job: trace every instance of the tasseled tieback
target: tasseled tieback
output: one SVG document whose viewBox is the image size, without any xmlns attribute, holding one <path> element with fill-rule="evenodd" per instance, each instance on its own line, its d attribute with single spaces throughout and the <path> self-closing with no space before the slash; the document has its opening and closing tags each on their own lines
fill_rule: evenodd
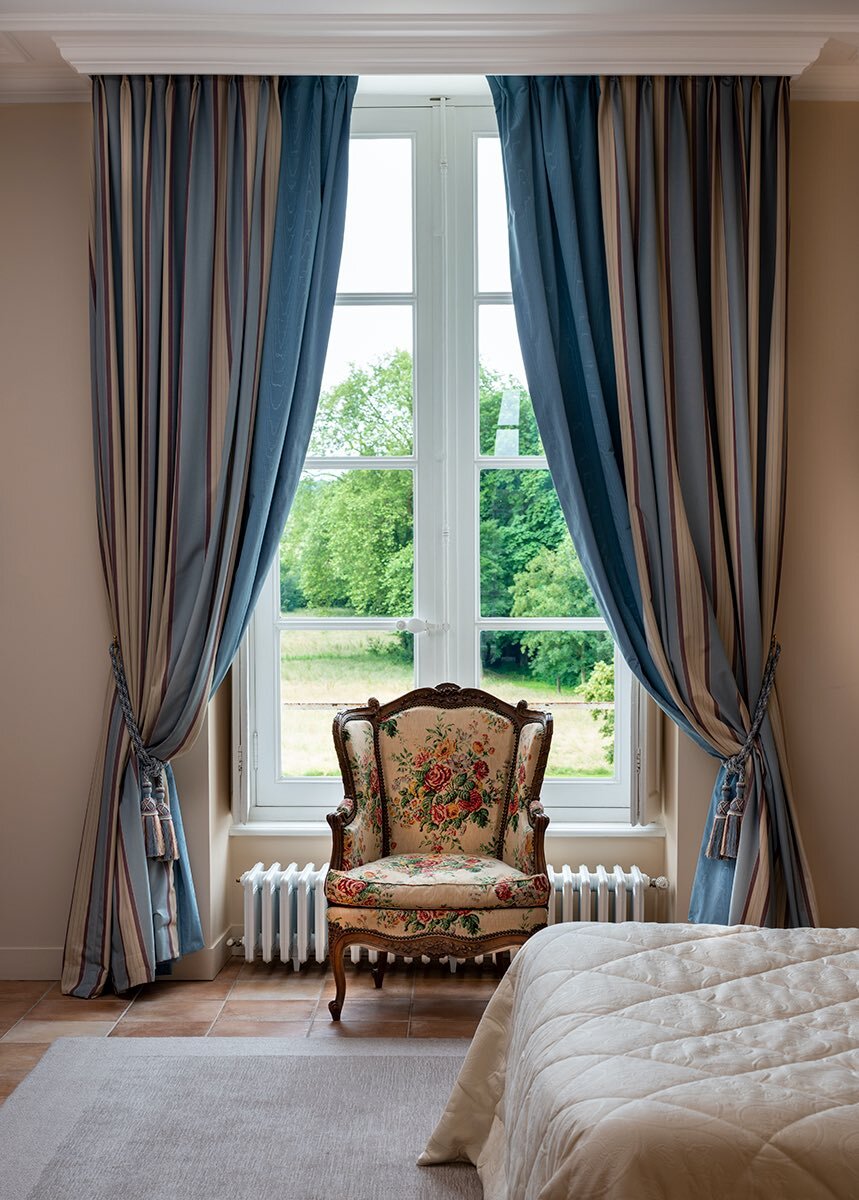
<svg viewBox="0 0 859 1200">
<path fill-rule="evenodd" d="M 153 756 L 145 747 L 133 711 L 118 640 L 114 638 L 109 650 L 119 703 L 138 763 L 141 780 L 141 814 L 143 825 L 146 857 L 166 861 L 176 860 L 179 856 L 175 830 L 169 803 L 166 781 L 165 763 Z"/>
<path fill-rule="evenodd" d="M 720 798 L 706 851 L 707 858 L 736 859 L 739 845 L 740 827 L 744 812 L 746 763 L 751 754 L 767 709 L 769 698 L 774 684 L 776 667 L 782 648 L 773 636 L 764 670 L 761 689 L 754 712 L 750 729 L 742 746 L 738 752 L 723 761 L 724 775 Z M 733 780 L 736 785 L 731 796 Z"/>
</svg>

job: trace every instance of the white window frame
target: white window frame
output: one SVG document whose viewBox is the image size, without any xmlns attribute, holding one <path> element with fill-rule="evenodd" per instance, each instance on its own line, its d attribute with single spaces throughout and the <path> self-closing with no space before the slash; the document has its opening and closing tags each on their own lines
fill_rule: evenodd
<svg viewBox="0 0 859 1200">
<path fill-rule="evenodd" d="M 411 97 L 398 104 L 389 99 L 379 106 L 354 108 L 352 137 L 407 136 L 413 138 L 414 232 L 413 293 L 399 296 L 338 296 L 338 304 L 409 302 L 414 309 L 415 419 L 413 455 L 396 458 L 307 458 L 307 469 L 348 467 L 406 469 L 414 471 L 415 543 L 415 612 L 396 618 L 315 618 L 284 616 L 279 611 L 279 562 L 274 563 L 233 669 L 234 754 L 233 811 L 237 825 L 274 824 L 297 831 L 316 831 L 343 796 L 340 777 L 285 779 L 279 777 L 280 717 L 279 630 L 322 627 L 393 631 L 399 620 L 420 619 L 427 630 L 415 634 L 415 686 L 453 680 L 464 686 L 480 686 L 480 632 L 499 629 L 606 630 L 602 618 L 484 618 L 479 614 L 479 482 L 481 470 L 494 468 L 547 469 L 546 458 L 500 458 L 479 455 L 479 408 L 477 404 L 477 322 L 480 303 L 512 304 L 511 293 L 478 294 L 475 226 L 477 138 L 498 135 L 493 106 L 469 100 L 420 102 Z M 624 661 L 615 652 L 615 776 L 610 778 L 544 780 L 542 799 L 555 827 L 575 825 L 620 828 L 647 822 L 635 769 L 641 763 L 638 690 Z M 424 496 L 441 497 L 441 504 L 421 503 Z M 259 735 L 266 722 L 274 736 Z"/>
</svg>

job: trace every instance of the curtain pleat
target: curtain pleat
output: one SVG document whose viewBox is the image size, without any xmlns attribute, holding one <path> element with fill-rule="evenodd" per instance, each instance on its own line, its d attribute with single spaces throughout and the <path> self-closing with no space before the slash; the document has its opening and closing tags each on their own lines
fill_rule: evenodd
<svg viewBox="0 0 859 1200">
<path fill-rule="evenodd" d="M 672 719 L 723 764 L 711 804 L 692 896 L 692 920 L 777 925 L 814 924 L 814 899 L 791 804 L 775 692 L 765 704 L 778 650 L 773 650 L 783 532 L 786 449 L 785 371 L 788 107 L 787 82 L 779 79 L 492 77 L 507 186 L 514 303 L 528 382 L 548 461 L 573 539 L 604 616 L 633 673 Z"/>
<path fill-rule="evenodd" d="M 118 991 L 152 979 L 159 968 L 203 945 L 174 777 L 168 761 L 192 745 L 202 726 L 209 697 L 230 666 L 276 548 L 304 459 L 317 402 L 335 294 L 344 225 L 349 122 L 356 79 L 338 78 L 157 77 L 99 78 L 93 82 L 94 176 L 90 260 L 94 446 L 98 527 L 107 594 L 130 711 L 123 712 L 119 677 L 110 683 L 103 740 L 93 776 L 67 933 L 62 990 L 81 996 L 97 995 L 109 980 Z M 129 719 L 135 723 L 145 749 L 132 747 Z"/>
</svg>

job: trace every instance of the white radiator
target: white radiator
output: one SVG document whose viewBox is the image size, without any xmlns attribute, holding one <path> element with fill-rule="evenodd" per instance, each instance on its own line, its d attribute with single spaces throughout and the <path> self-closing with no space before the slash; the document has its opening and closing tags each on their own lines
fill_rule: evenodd
<svg viewBox="0 0 859 1200">
<path fill-rule="evenodd" d="M 323 964 L 327 954 L 327 928 L 324 884 L 329 865 L 325 863 L 317 870 L 312 862 L 300 870 L 294 862 L 283 868 L 278 862 L 266 869 L 260 861 L 240 877 L 244 898 L 243 920 L 244 924 L 243 944 L 245 960 L 253 961 L 259 953 L 264 961 L 292 962 L 294 969 L 311 960 Z M 553 894 L 548 913 L 548 924 L 575 921 L 621 922 L 626 920 L 643 921 L 645 917 L 645 896 L 647 888 L 668 889 L 668 880 L 661 876 L 653 879 L 634 866 L 627 871 L 616 865 L 610 873 L 601 865 L 594 871 L 583 865 L 574 871 L 566 864 L 559 869 L 548 866 L 547 871 Z M 353 963 L 359 961 L 361 948 L 353 945 L 350 950 Z M 376 962 L 379 952 L 369 949 L 370 961 Z M 450 960 L 451 969 L 455 971 L 456 961 Z M 474 962 L 481 963 L 483 956 L 477 956 Z"/>
</svg>

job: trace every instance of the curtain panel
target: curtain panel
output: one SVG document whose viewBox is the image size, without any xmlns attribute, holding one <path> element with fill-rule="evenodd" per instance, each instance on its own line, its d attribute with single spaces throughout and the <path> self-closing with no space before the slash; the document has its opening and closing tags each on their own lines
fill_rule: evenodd
<svg viewBox="0 0 859 1200">
<path fill-rule="evenodd" d="M 90 251 L 91 349 L 97 518 L 108 604 L 115 632 L 104 726 L 89 797 L 67 934 L 62 985 L 64 993 L 94 997 L 110 982 L 120 991 L 152 979 L 163 966 L 203 945 L 171 759 L 190 747 L 201 729 L 209 698 L 230 665 L 277 547 L 307 448 L 319 391 L 335 295 L 345 216 L 349 123 L 355 78 L 157 77 L 97 78 L 93 83 L 94 177 Z"/>
<path fill-rule="evenodd" d="M 779 649 L 774 640 L 785 502 L 788 84 L 783 79 L 491 77 L 505 165 L 514 303 L 528 382 L 547 458 L 574 542 L 602 612 L 631 670 L 656 701 L 696 742 L 722 761 L 705 828 L 689 914 L 692 920 L 798 926 L 814 924 L 814 899 L 793 811 L 774 678 Z"/>
</svg>

